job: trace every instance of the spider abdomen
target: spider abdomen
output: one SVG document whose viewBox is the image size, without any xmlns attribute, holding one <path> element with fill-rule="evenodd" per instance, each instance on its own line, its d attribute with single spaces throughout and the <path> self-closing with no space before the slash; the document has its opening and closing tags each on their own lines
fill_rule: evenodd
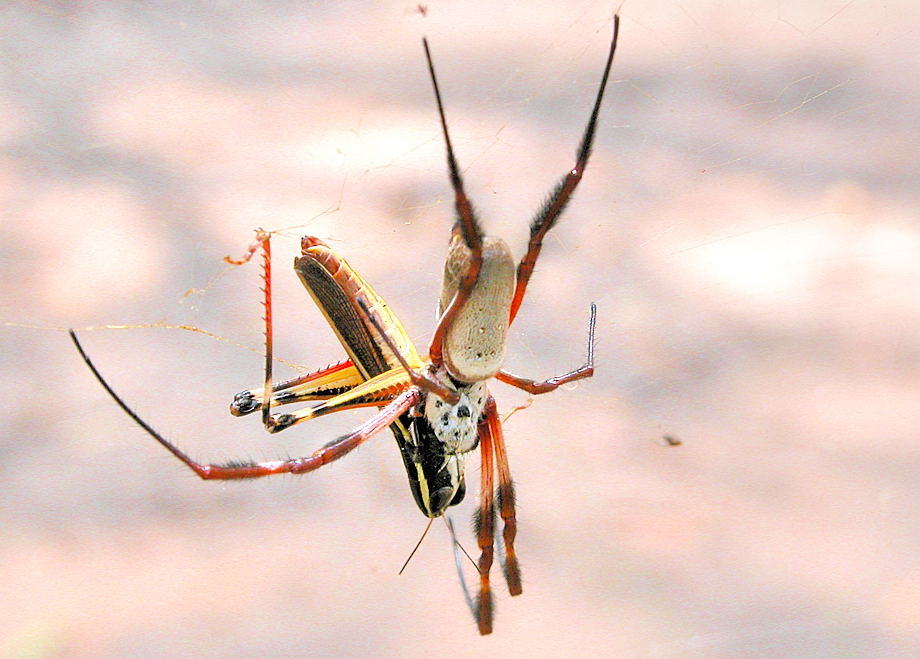
<svg viewBox="0 0 920 659">
<path fill-rule="evenodd" d="M 504 355 L 504 346 L 509 322 L 510 306 L 515 286 L 515 266 L 510 249 L 504 241 L 498 238 L 485 237 L 482 246 L 482 264 L 476 284 L 446 333 L 443 346 L 444 362 L 450 375 L 456 380 L 467 383 L 481 382 L 492 377 L 500 370 Z M 440 302 L 441 313 L 446 308 L 457 291 L 459 283 L 469 266 L 470 252 L 459 234 L 455 234 L 451 241 L 445 266 Z"/>
</svg>

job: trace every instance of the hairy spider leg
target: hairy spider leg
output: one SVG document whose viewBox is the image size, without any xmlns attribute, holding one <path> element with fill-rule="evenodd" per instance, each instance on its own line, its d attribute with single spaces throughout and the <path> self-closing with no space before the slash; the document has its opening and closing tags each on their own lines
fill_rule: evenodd
<svg viewBox="0 0 920 659">
<path fill-rule="evenodd" d="M 505 549 L 503 568 L 510 595 L 515 596 L 522 593 L 521 575 L 514 545 L 517 527 L 515 509 L 515 496 L 505 447 L 502 424 L 494 399 L 490 396 L 486 409 L 485 416 L 492 439 L 498 476 L 497 500 L 498 510 L 503 522 L 503 541 Z"/>
<path fill-rule="evenodd" d="M 103 377 L 85 352 L 74 331 L 70 329 L 69 334 L 84 361 L 99 382 L 126 414 L 166 449 L 204 480 L 230 480 L 254 478 L 283 473 L 305 473 L 316 469 L 345 455 L 388 426 L 419 401 L 420 395 L 417 389 L 411 389 L 401 394 L 371 418 L 353 431 L 332 441 L 308 456 L 286 460 L 255 462 L 230 462 L 223 464 L 202 464 L 192 459 L 147 423 L 122 400 Z"/>
<path fill-rule="evenodd" d="M 433 86 L 446 147 L 449 174 L 455 197 L 455 204 L 457 215 L 453 230 L 455 234 L 459 232 L 470 251 L 470 256 L 468 269 L 460 281 L 456 292 L 452 300 L 444 309 L 439 320 L 430 343 L 429 352 L 431 362 L 435 367 L 440 366 L 443 360 L 443 345 L 446 332 L 451 326 L 457 314 L 470 295 L 477 281 L 483 263 L 482 244 L 482 232 L 470 201 L 465 192 L 463 182 L 449 135 L 440 92 L 427 40 L 423 38 L 423 43 L 429 72 Z"/>
<path fill-rule="evenodd" d="M 594 353 L 596 318 L 596 305 L 592 303 L 590 309 L 590 315 L 587 344 L 587 355 L 585 363 L 580 367 L 570 372 L 541 381 L 537 381 L 512 374 L 504 370 L 500 370 L 495 377 L 502 382 L 536 395 L 548 393 L 555 390 L 560 386 L 580 379 L 592 377 L 594 372 Z"/>
<path fill-rule="evenodd" d="M 486 635 L 492 632 L 493 607 L 493 598 L 490 585 L 490 572 L 493 560 L 494 546 L 494 528 L 495 520 L 494 491 L 493 438 L 488 416 L 483 416 L 479 423 L 479 442 L 481 457 L 481 471 L 479 508 L 474 520 L 480 555 L 478 566 L 480 583 L 479 594 L 474 604 L 480 634 Z"/>
<path fill-rule="evenodd" d="M 616 49 L 619 29 L 619 16 L 615 14 L 613 36 L 596 100 L 577 153 L 576 163 L 561 180 L 532 220 L 527 252 L 518 265 L 516 287 L 509 318 L 513 321 L 522 302 L 530 278 L 541 250 L 543 238 L 554 225 L 566 206 L 582 177 L 592 149 L 600 109 Z"/>
<path fill-rule="evenodd" d="M 492 632 L 493 606 L 493 596 L 491 591 L 490 572 L 494 557 L 496 511 L 501 517 L 504 525 L 502 537 L 505 549 L 503 568 L 510 595 L 514 596 L 522 594 L 520 570 L 514 546 L 516 532 L 515 497 L 505 448 L 501 421 L 494 399 L 490 396 L 478 428 L 480 449 L 482 458 L 479 506 L 474 521 L 480 555 L 477 567 L 480 583 L 478 596 L 472 600 L 459 561 L 455 561 L 465 597 L 481 634 L 486 635 Z M 494 473 L 498 470 L 497 507 Z M 454 536 L 455 552 L 458 544 Z"/>
</svg>

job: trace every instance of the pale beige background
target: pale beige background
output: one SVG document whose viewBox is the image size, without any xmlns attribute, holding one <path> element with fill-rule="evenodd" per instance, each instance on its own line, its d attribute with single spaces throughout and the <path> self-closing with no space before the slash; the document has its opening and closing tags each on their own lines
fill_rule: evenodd
<svg viewBox="0 0 920 659">
<path fill-rule="evenodd" d="M 350 413 L 270 438 L 255 419 L 233 419 L 226 407 L 232 393 L 261 381 L 258 268 L 227 268 L 220 257 L 242 252 L 254 227 L 291 228 L 276 240 L 277 356 L 311 367 L 337 359 L 341 350 L 288 267 L 303 232 L 330 240 L 379 289 L 422 346 L 430 333 L 451 209 L 441 138 L 419 38 L 431 38 L 457 151 L 484 223 L 521 253 L 531 212 L 571 162 L 595 91 L 611 29 L 611 3 L 592 1 L 514 3 L 429 1 L 427 19 L 409 2 L 278 3 L 21 2 L 0 7 L 0 182 L 2 322 L 3 411 L 0 415 L 0 655 L 45 657 L 282 656 L 647 656 L 651 657 L 906 656 L 920 651 L 920 316 L 919 11 L 908 1 L 627 1 L 620 43 L 593 159 L 573 205 L 549 240 L 509 345 L 509 369 L 542 378 L 580 364 L 589 302 L 599 303 L 597 377 L 539 400 L 507 423 L 511 466 L 518 485 L 524 596 L 511 600 L 499 585 L 495 635 L 480 639 L 461 599 L 445 529 L 438 524 L 403 576 L 395 574 L 423 528 L 389 435 L 317 474 L 244 483 L 200 483 L 129 421 L 96 384 L 59 328 L 164 322 L 195 324 L 229 341 L 167 329 L 83 332 L 87 347 L 116 388 L 153 424 L 201 459 L 304 455 L 368 415 Z M 472 498 L 454 516 L 469 546 Z M 498 384 L 504 410 L 525 398 Z M 683 447 L 664 447 L 665 432 L 682 438 Z"/>
</svg>

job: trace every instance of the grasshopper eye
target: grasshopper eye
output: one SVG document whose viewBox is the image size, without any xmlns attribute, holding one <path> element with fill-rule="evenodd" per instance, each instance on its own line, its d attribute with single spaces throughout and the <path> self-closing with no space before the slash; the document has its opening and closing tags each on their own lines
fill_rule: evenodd
<svg viewBox="0 0 920 659">
<path fill-rule="evenodd" d="M 453 501 L 455 492 L 452 487 L 443 487 L 430 494 L 431 507 L 433 510 L 444 511 Z"/>
</svg>

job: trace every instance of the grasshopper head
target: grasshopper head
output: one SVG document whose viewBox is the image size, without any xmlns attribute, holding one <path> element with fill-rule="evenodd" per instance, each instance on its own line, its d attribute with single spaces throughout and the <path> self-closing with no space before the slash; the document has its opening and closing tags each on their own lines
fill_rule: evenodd
<svg viewBox="0 0 920 659">
<path fill-rule="evenodd" d="M 464 454 L 476 448 L 478 444 L 478 423 L 481 416 L 486 393 L 484 384 L 479 383 L 466 387 L 456 387 L 461 399 L 456 404 L 450 404 L 433 394 L 425 394 L 409 429 L 411 441 L 404 444 L 402 452 L 412 492 L 419 507 L 427 517 L 438 517 L 450 506 L 461 502 L 465 493 L 464 468 Z"/>
</svg>

